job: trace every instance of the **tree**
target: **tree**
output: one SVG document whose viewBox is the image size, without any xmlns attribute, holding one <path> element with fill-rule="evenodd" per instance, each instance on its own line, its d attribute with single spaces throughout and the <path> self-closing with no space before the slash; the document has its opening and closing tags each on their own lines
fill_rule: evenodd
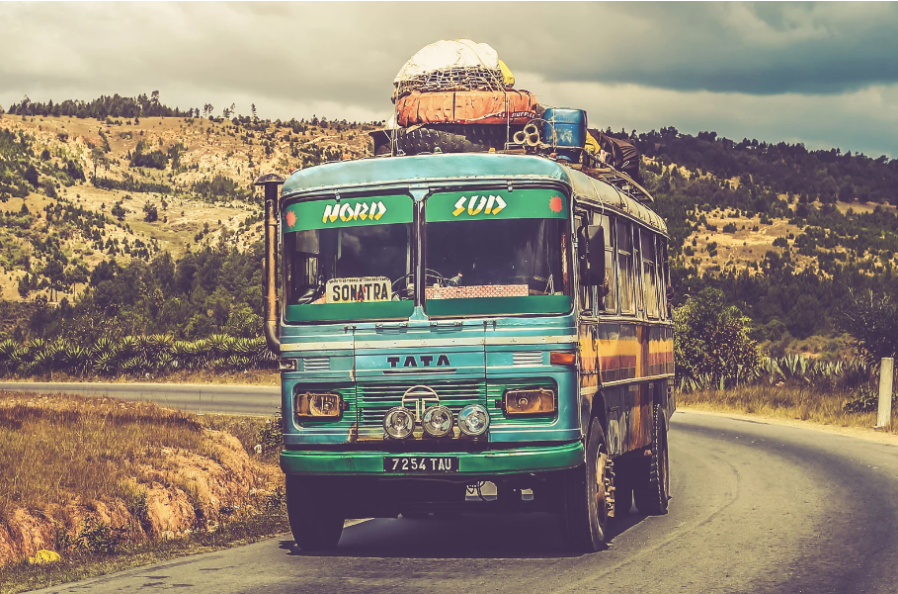
<svg viewBox="0 0 898 594">
<path fill-rule="evenodd" d="M 119 221 L 123 221 L 125 216 L 126 212 L 121 203 L 122 202 L 116 202 L 111 210 L 111 214 L 116 217 Z"/>
<path fill-rule="evenodd" d="M 674 311 L 675 342 L 675 356 L 678 374 L 682 377 L 696 378 L 705 375 L 710 376 L 716 385 L 721 382 L 731 385 L 755 374 L 760 362 L 757 344 L 749 335 L 752 322 L 736 306 L 726 306 L 723 292 L 718 289 L 707 287 L 695 296 L 691 297 L 680 307 Z"/>
<path fill-rule="evenodd" d="M 158 221 L 158 211 L 155 205 L 150 204 L 152 203 L 146 202 L 143 208 L 145 215 L 144 222 L 154 222 Z"/>
<path fill-rule="evenodd" d="M 39 184 L 38 181 L 38 172 L 32 164 L 29 164 L 25 171 L 23 176 L 25 180 L 29 182 L 34 189 L 37 189 Z"/>
<path fill-rule="evenodd" d="M 872 290 L 859 294 L 851 291 L 839 310 L 836 321 L 840 329 L 851 335 L 867 360 L 877 365 L 883 357 L 895 357 L 898 353 L 898 303 L 889 293 L 875 294 Z"/>
<path fill-rule="evenodd" d="M 105 171 L 107 165 L 107 161 L 106 156 L 103 150 L 99 147 L 94 147 L 91 151 L 91 158 L 93 162 L 94 168 L 94 178 L 98 177 L 97 176 L 97 169 L 99 165 L 103 165 Z"/>
<path fill-rule="evenodd" d="M 255 104 L 251 104 L 251 111 L 253 123 L 257 123 L 258 121 L 257 110 Z"/>
</svg>

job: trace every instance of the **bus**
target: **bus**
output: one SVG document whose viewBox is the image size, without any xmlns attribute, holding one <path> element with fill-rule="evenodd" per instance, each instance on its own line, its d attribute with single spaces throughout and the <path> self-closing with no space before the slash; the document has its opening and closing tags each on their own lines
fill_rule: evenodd
<svg viewBox="0 0 898 594">
<path fill-rule="evenodd" d="M 256 182 L 265 186 L 265 331 L 269 347 L 277 353 L 281 375 L 284 443 L 281 455 L 290 523 L 296 543 L 306 551 L 336 547 L 346 519 L 476 512 L 556 512 L 567 545 L 578 551 L 599 551 L 608 536 L 610 519 L 628 513 L 634 503 L 642 514 L 666 514 L 669 494 L 668 426 L 675 407 L 672 321 L 670 311 L 666 224 L 650 207 L 651 196 L 623 174 L 592 175 L 547 157 L 520 154 L 468 153 L 371 158 L 320 165 L 295 172 L 286 180 L 270 174 Z M 480 488 L 488 482 L 496 486 L 486 497 Z"/>
</svg>

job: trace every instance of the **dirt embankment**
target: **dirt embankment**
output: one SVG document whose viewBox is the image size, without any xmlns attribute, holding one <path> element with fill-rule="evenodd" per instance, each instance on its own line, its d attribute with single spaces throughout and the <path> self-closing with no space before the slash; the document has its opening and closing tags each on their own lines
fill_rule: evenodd
<svg viewBox="0 0 898 594">
<path fill-rule="evenodd" d="M 257 513 L 275 497 L 282 481 L 279 469 L 252 456 L 236 436 L 211 429 L 196 415 L 163 409 L 147 403 L 128 403 L 111 399 L 0 393 L 0 567 L 20 561 L 44 548 L 66 554 L 106 552 L 130 543 L 177 538 L 199 530 L 214 530 L 221 522 Z"/>
</svg>

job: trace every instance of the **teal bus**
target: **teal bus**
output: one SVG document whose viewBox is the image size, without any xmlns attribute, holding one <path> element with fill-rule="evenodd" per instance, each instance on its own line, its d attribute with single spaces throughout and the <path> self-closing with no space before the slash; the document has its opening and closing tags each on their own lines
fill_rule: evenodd
<svg viewBox="0 0 898 594">
<path fill-rule="evenodd" d="M 650 197 L 624 176 L 590 175 L 547 157 L 509 154 L 473 153 L 374 158 L 326 164 L 294 172 L 286 181 L 272 176 L 258 180 L 266 189 L 266 338 L 280 360 L 284 433 L 282 456 L 290 523 L 297 544 L 307 551 L 336 547 L 346 519 L 465 512 L 557 512 L 566 541 L 574 550 L 593 551 L 604 545 L 609 519 L 630 511 L 633 502 L 641 513 L 666 513 L 669 487 L 667 424 L 673 411 L 673 334 L 668 302 L 667 236 L 664 222 L 650 207 Z M 481 493 L 486 482 L 495 484 L 496 496 Z"/>
</svg>

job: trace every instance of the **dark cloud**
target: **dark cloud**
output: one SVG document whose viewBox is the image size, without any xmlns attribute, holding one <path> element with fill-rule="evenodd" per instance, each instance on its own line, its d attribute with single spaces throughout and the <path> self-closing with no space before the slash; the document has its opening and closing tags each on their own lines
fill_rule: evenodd
<svg viewBox="0 0 898 594">
<path fill-rule="evenodd" d="M 116 3 L 0 4 L 0 105 L 19 100 L 26 93 L 36 100 L 94 97 L 102 93 L 134 94 L 159 89 L 165 102 L 187 108 L 212 103 L 218 110 L 235 101 L 243 114 L 254 101 L 263 116 L 287 118 L 317 115 L 355 119 L 384 117 L 392 110 L 389 100 L 393 75 L 414 52 L 437 39 L 465 37 L 492 44 L 517 75 L 520 84 L 551 100 L 561 88 L 575 105 L 604 107 L 590 117 L 625 122 L 626 127 L 653 127 L 701 120 L 702 113 L 713 113 L 719 128 L 785 126 L 768 138 L 822 136 L 822 142 L 840 145 L 848 134 L 861 149 L 895 153 L 897 100 L 892 89 L 898 82 L 898 8 L 895 4 L 827 3 L 693 4 L 493 3 L 274 3 L 120 4 Z M 817 120 L 801 119 L 802 103 L 823 104 Z M 645 98 L 638 113 L 629 107 L 621 88 Z M 718 110 L 723 100 L 738 104 L 741 113 L 726 117 Z M 597 88 L 619 99 L 610 105 L 591 95 Z M 854 110 L 860 98 L 870 99 L 859 116 Z M 861 123 L 850 130 L 833 118 Z M 860 129 L 871 131 L 868 136 L 857 137 Z M 784 120 L 782 112 L 800 119 Z M 768 112 L 774 103 L 780 112 Z"/>
</svg>

